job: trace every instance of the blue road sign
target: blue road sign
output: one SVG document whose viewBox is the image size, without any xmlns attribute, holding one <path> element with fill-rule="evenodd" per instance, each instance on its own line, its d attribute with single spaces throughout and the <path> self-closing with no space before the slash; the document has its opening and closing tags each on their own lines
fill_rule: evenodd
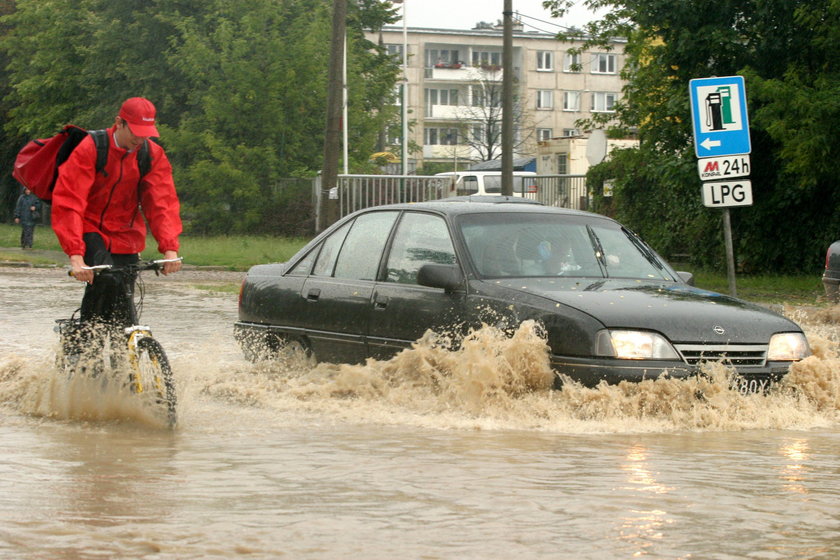
<svg viewBox="0 0 840 560">
<path fill-rule="evenodd" d="M 743 76 L 692 79 L 689 84 L 696 156 L 702 158 L 746 154 L 750 154 L 751 148 L 744 82 Z"/>
</svg>

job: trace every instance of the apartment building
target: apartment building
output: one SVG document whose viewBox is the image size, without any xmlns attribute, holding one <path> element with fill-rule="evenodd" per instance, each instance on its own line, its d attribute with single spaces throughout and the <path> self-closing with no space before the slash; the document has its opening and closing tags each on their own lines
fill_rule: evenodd
<svg viewBox="0 0 840 560">
<path fill-rule="evenodd" d="M 463 169 L 468 163 L 501 157 L 501 91 L 504 72 L 514 72 L 516 99 L 514 113 L 515 157 L 537 157 L 539 141 L 582 135 L 574 123 L 595 113 L 611 113 L 620 94 L 623 83 L 619 74 L 624 62 L 623 42 L 617 40 L 611 49 L 575 52 L 582 44 L 561 42 L 551 34 L 522 30 L 522 26 L 515 26 L 513 36 L 513 68 L 502 68 L 503 32 L 501 26 L 484 26 L 470 30 L 457 30 L 408 27 L 404 36 L 402 26 L 389 26 L 379 33 L 367 35 L 370 41 L 382 42 L 401 63 L 403 48 L 407 46 L 407 97 L 410 142 L 423 148 L 409 153 L 409 170 L 432 162 L 449 164 Z M 401 128 L 396 127 L 388 133 L 391 150 L 400 154 Z"/>
</svg>

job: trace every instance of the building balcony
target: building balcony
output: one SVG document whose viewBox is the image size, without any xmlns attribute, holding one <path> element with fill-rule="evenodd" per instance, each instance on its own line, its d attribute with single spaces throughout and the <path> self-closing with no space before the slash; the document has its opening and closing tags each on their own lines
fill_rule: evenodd
<svg viewBox="0 0 840 560">
<path fill-rule="evenodd" d="M 479 107 L 460 105 L 433 105 L 425 107 L 424 119 L 428 120 L 433 119 L 447 120 L 470 121 L 476 120 L 481 121 L 486 119 L 487 110 Z M 494 116 L 501 118 L 502 112 L 501 108 L 495 108 L 493 111 Z"/>
<path fill-rule="evenodd" d="M 423 159 L 443 159 L 456 160 L 454 159 L 467 160 L 475 156 L 474 151 L 470 146 L 464 145 L 423 145 Z"/>
<path fill-rule="evenodd" d="M 503 72 L 500 66 L 471 66 L 458 63 L 456 64 L 443 64 L 424 68 L 424 79 L 448 81 L 471 82 L 482 80 L 495 81 L 501 82 L 503 78 Z"/>
</svg>

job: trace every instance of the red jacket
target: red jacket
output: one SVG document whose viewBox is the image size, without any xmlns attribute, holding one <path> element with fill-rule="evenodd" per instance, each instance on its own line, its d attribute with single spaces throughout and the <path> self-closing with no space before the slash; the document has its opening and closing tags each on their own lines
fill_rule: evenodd
<svg viewBox="0 0 840 560">
<path fill-rule="evenodd" d="M 83 233 L 100 232 L 110 252 L 118 254 L 133 254 L 141 252 L 145 248 L 146 230 L 143 215 L 149 223 L 160 253 L 170 250 L 178 251 L 179 245 L 178 237 L 182 231 L 178 198 L 175 190 L 171 166 L 162 148 L 152 140 L 148 142 L 152 163 L 151 168 L 138 188 L 139 172 L 136 152 L 130 153 L 116 145 L 113 135 L 115 128 L 108 129 L 109 151 L 104 173 L 95 171 L 97 153 L 93 138 L 89 136 L 80 143 L 60 167 L 52 199 L 52 226 L 64 251 L 69 256 L 86 254 Z"/>
</svg>

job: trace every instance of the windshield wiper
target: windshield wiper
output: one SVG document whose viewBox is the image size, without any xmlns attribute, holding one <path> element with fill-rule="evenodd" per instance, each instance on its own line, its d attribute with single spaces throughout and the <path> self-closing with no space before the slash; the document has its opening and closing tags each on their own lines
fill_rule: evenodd
<svg viewBox="0 0 840 560">
<path fill-rule="evenodd" d="M 603 248 L 600 241 L 591 226 L 587 225 L 586 229 L 593 247 L 597 261 L 604 277 L 608 277 L 607 267 L 607 263 Z"/>
<path fill-rule="evenodd" d="M 650 263 L 660 270 L 664 270 L 664 266 L 649 247 L 634 233 L 626 228 L 622 227 L 622 231 L 639 251 L 641 252 Z"/>
</svg>

